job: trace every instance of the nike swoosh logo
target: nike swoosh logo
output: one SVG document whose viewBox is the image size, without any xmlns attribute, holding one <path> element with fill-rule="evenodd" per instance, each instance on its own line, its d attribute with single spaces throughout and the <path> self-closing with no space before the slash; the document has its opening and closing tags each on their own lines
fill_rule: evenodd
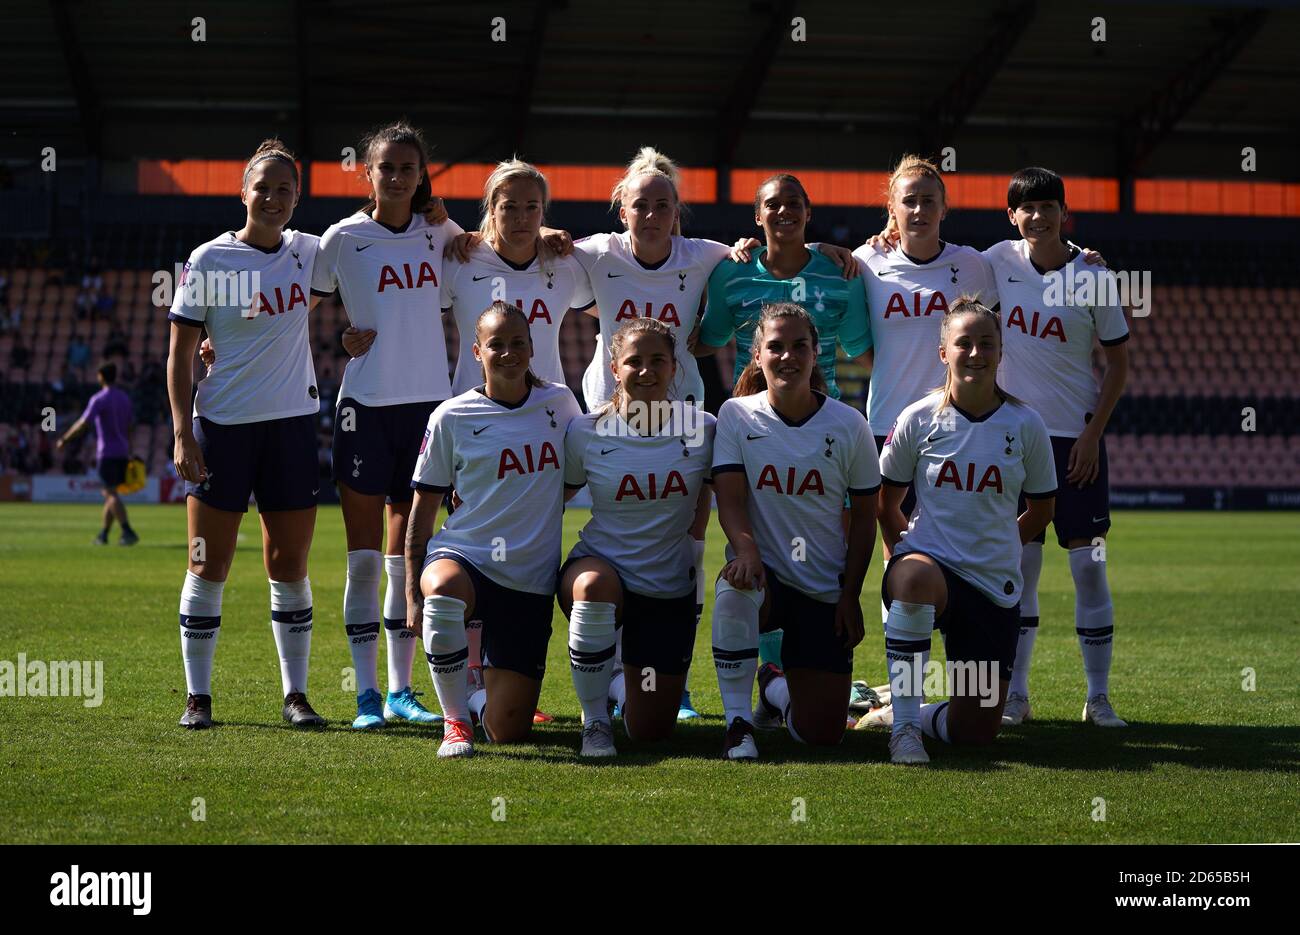
<svg viewBox="0 0 1300 935">
<path fill-rule="evenodd" d="M 1023 281 L 1010 277 L 1009 276 L 1007 282 L 1015 283 L 1019 283 Z"/>
<path fill-rule="evenodd" d="M 604 456 L 614 451 L 619 450 L 616 446 L 615 448 L 606 449 L 602 449 L 600 453 Z"/>
<path fill-rule="evenodd" d="M 472 431 L 472 435 L 477 436 L 482 432 L 485 431 L 488 426 L 484 426 L 480 428 Z"/>
<path fill-rule="evenodd" d="M 491 278 L 490 276 L 485 276 L 481 277 L 473 276 L 472 279 L 473 282 L 477 282 L 483 280 Z"/>
<path fill-rule="evenodd" d="M 1108 517 L 1108 515 L 1104 515 L 1101 517 L 1093 517 L 1092 522 L 1096 523 L 1105 521 Z"/>
<path fill-rule="evenodd" d="M 298 623 L 304 622 L 312 617 L 312 611 L 306 611 L 299 614 L 295 614 L 291 622 Z"/>
<path fill-rule="evenodd" d="M 358 253 L 374 245 L 372 242 L 363 246 L 356 246 L 355 249 Z"/>
<path fill-rule="evenodd" d="M 761 435 L 747 434 L 747 440 L 752 440 L 769 437 L 769 436 L 765 435 Z"/>
<path fill-rule="evenodd" d="M 741 304 L 744 309 L 752 305 L 764 301 L 760 298 L 756 299 L 748 300 L 743 300 Z"/>
<path fill-rule="evenodd" d="M 610 278 L 621 278 L 623 274 L 619 274 L 607 273 L 607 277 Z"/>
</svg>

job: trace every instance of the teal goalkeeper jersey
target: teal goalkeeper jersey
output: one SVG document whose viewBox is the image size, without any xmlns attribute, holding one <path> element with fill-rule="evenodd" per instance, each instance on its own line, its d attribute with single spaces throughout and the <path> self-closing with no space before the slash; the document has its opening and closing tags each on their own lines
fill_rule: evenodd
<svg viewBox="0 0 1300 935">
<path fill-rule="evenodd" d="M 831 395 L 839 399 L 840 392 L 835 379 L 837 343 L 843 346 L 847 356 L 856 357 L 873 347 L 862 277 L 846 281 L 833 261 L 816 250 L 811 250 L 811 259 L 799 274 L 789 279 L 778 279 L 763 264 L 766 247 L 754 250 L 749 263 L 741 264 L 725 259 L 715 268 L 709 279 L 706 311 L 701 326 L 699 342 L 716 347 L 725 346 L 734 334 L 737 342 L 735 377 L 739 376 L 752 355 L 753 335 L 763 304 L 781 301 L 797 302 L 810 314 L 817 326 L 819 338 L 818 361 Z"/>
</svg>

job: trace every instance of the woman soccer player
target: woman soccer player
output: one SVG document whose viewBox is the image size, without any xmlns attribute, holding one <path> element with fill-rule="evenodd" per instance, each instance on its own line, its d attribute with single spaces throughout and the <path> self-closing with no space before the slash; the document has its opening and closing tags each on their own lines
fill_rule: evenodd
<svg viewBox="0 0 1300 935">
<path fill-rule="evenodd" d="M 1054 171 L 1029 167 L 1014 174 L 1008 188 L 1008 217 L 1023 239 L 999 243 L 984 253 L 995 271 L 1002 303 L 1006 367 L 1002 385 L 1037 409 L 1047 427 L 1060 486 L 1053 523 L 1059 545 L 1067 550 L 1075 590 L 1075 621 L 1087 682 L 1083 720 L 1100 726 L 1123 727 L 1108 698 L 1114 616 L 1107 580 L 1104 541 L 1110 526 L 1108 467 L 1103 432 L 1124 388 L 1128 367 L 1128 329 L 1110 271 L 1083 269 L 1078 249 L 1061 239 L 1060 226 L 1067 216 L 1064 181 Z M 1003 722 L 1015 725 L 1031 718 L 1028 678 L 1039 618 L 1037 593 L 1044 537 L 1041 533 L 1025 546 L 1021 566 L 1024 582 L 1018 650 Z M 1099 340 L 1107 360 L 1105 378 L 1099 388 L 1092 366 L 1093 339 Z M 1074 299 L 1076 281 L 1096 285 L 1087 301 Z M 1070 285 L 1063 297 L 1051 295 L 1063 282 Z"/>
<path fill-rule="evenodd" d="M 444 247 L 449 238 L 464 232 L 452 221 L 433 226 L 420 213 L 430 200 L 426 145 L 419 131 L 404 123 L 394 123 L 371 134 L 362 142 L 361 153 L 373 199 L 358 213 L 330 227 L 323 236 L 312 284 L 313 295 L 324 296 L 339 291 L 353 327 L 378 331 L 365 355 L 351 359 L 345 368 L 336 409 L 333 443 L 333 475 L 339 489 L 348 547 L 344 618 L 358 689 L 356 729 L 381 728 L 390 717 L 428 724 L 439 719 L 420 704 L 409 681 L 417 640 L 406 628 L 403 546 L 411 500 L 410 481 L 424 427 L 435 406 L 452 395 L 441 315 Z M 381 618 L 388 648 L 388 698 L 379 695 L 376 671 Z M 388 586 L 381 611 L 378 591 L 381 566 L 387 570 Z"/>
<path fill-rule="evenodd" d="M 532 348 L 526 316 L 515 306 L 497 301 L 476 322 L 475 358 L 483 364 L 485 383 L 440 405 L 430 417 L 411 484 L 415 489 L 406 548 L 408 592 L 407 630 L 423 634 L 431 675 L 446 719 L 439 757 L 469 756 L 473 751 L 471 710 L 494 742 L 516 742 L 530 733 L 544 673 L 561 540 L 563 503 L 564 438 L 568 423 L 581 412 L 569 388 L 541 382 L 529 368 Z M 482 621 L 481 654 L 485 685 L 467 698 L 466 669 L 469 654 L 464 621 L 471 615 Z M 432 527 L 440 502 L 453 486 L 462 502 L 435 534 Z"/>
<path fill-rule="evenodd" d="M 886 644 L 893 712 L 890 752 L 894 764 L 928 763 L 921 732 L 949 743 L 989 743 L 999 731 L 1016 649 L 1022 581 L 1020 570 L 1021 546 L 1043 530 L 1053 514 L 1056 479 L 1048 433 L 1038 413 L 1001 390 L 996 381 L 1002 346 L 998 316 L 978 301 L 962 295 L 942 316 L 938 355 L 947 370 L 943 388 L 905 407 L 887 437 L 880 465 L 883 482 L 880 519 L 883 538 L 891 554 L 882 583 L 882 600 L 887 607 Z M 950 685 L 950 701 L 922 705 L 925 660 L 935 626 L 943 633 L 950 674 L 961 671 L 964 684 Z M 908 518 L 900 508 L 909 484 L 915 492 L 918 507 Z M 1029 505 L 1022 515 L 1016 505 L 1023 492 Z"/>
<path fill-rule="evenodd" d="M 723 260 L 710 276 L 706 311 L 700 326 L 696 356 L 711 355 L 736 336 L 735 379 L 751 361 L 754 328 L 764 303 L 792 301 L 802 305 L 816 324 L 821 340 L 816 357 L 830 396 L 838 400 L 840 393 L 835 379 L 837 344 L 843 345 L 847 356 L 870 368 L 871 337 L 861 276 L 846 280 L 833 259 L 805 245 L 805 230 L 812 216 L 810 200 L 801 182 L 793 175 L 775 174 L 759 185 L 755 197 L 755 223 L 763 229 L 767 246 L 751 250 L 748 261 Z M 769 630 L 760 639 L 760 665 L 767 662 L 781 666 L 781 630 Z M 753 716 L 760 727 L 765 727 L 761 705 Z"/>
<path fill-rule="evenodd" d="M 713 650 L 728 727 L 723 751 L 726 759 L 754 759 L 758 755 L 749 718 L 760 629 L 783 628 L 785 673 L 768 663 L 759 674 L 759 703 L 771 717 L 781 717 L 794 738 L 814 744 L 837 744 L 845 728 L 853 648 L 864 637 L 859 595 L 873 549 L 879 470 L 867 420 L 856 409 L 829 397 L 817 362 L 818 332 L 810 316 L 796 303 L 766 305 L 756 326 L 752 358 L 738 381 L 735 395 L 719 411 L 712 468 L 720 518 L 732 556 L 717 580 L 713 622 Z M 847 531 L 842 516 L 846 495 L 851 503 Z"/>
<path fill-rule="evenodd" d="M 676 368 L 675 336 L 668 326 L 654 319 L 636 318 L 624 322 L 612 336 L 610 346 L 615 387 L 609 405 L 573 420 L 566 437 L 565 480 L 568 488 L 590 487 L 593 513 L 560 572 L 558 600 L 569 621 L 569 646 L 574 687 L 583 708 L 582 756 L 616 756 L 606 699 L 613 698 L 620 707 L 629 738 L 660 741 L 672 733 L 693 652 L 696 628 L 695 565 L 690 530 L 700 507 L 708 511 L 714 417 L 698 407 L 666 401 Z M 620 630 L 623 672 L 613 673 Z"/>
<path fill-rule="evenodd" d="M 530 367 L 544 381 L 561 385 L 566 383 L 560 359 L 559 341 L 561 322 L 571 306 L 581 310 L 592 305 L 586 274 L 572 256 L 547 255 L 540 235 L 544 215 L 549 206 L 549 186 L 543 174 L 533 166 L 517 159 L 501 162 L 486 180 L 482 203 L 481 242 L 473 248 L 468 262 L 450 265 L 443 294 L 443 306 L 452 310 L 461 338 L 453 392 L 458 395 L 481 383 L 482 370 L 473 355 L 474 331 L 478 317 L 495 299 L 515 304 L 525 313 L 536 351 Z"/>
<path fill-rule="evenodd" d="M 667 398 L 704 405 L 704 388 L 696 360 L 686 345 L 695 325 L 708 279 L 718 265 L 732 254 L 732 249 L 714 241 L 681 237 L 681 203 L 677 185 L 678 167 L 666 156 L 647 146 L 637 152 L 611 194 L 625 231 L 617 234 L 596 234 L 575 242 L 575 256 L 587 273 L 596 308 L 586 310 L 601 321 L 596 351 L 583 377 L 583 390 L 588 412 L 604 406 L 612 396 L 613 378 L 608 351 L 613 332 L 626 320 L 649 316 L 671 327 L 677 344 L 676 373 Z M 697 607 L 702 611 L 704 534 L 709 515 L 704 511 L 692 529 L 698 582 Z M 822 250 L 849 267 L 852 260 L 839 248 L 823 245 Z M 688 695 L 682 698 L 682 712 L 688 717 L 692 711 Z"/>
<path fill-rule="evenodd" d="M 760 183 L 755 196 L 755 223 L 763 229 L 767 245 L 751 250 L 748 262 L 722 261 L 709 277 L 706 308 L 694 352 L 697 357 L 712 355 L 736 336 L 735 379 L 752 359 L 752 334 L 763 304 L 790 300 L 804 307 L 817 326 L 822 343 L 816 352 L 829 395 L 837 399 L 841 396 L 836 381 L 836 348 L 842 344 L 848 357 L 870 367 L 871 335 L 862 278 L 845 279 L 834 260 L 805 244 L 805 230 L 812 217 L 811 202 L 801 182 L 793 175 L 777 174 Z"/>
<path fill-rule="evenodd" d="M 282 714 L 294 727 L 325 724 L 305 698 L 312 628 L 312 596 L 306 569 L 316 513 L 317 471 L 315 416 L 319 407 L 308 333 L 311 285 L 319 238 L 285 229 L 302 193 L 295 159 L 278 140 L 266 140 L 253 155 L 244 169 L 240 196 L 247 209 L 246 225 L 201 245 L 189 257 L 169 315 L 172 322 L 167 377 L 175 436 L 175 466 L 186 485 L 190 559 L 179 607 L 181 645 L 187 685 L 186 710 L 179 724 L 195 729 L 211 727 L 211 670 L 222 617 L 222 596 L 250 493 L 256 496 L 262 526 L 264 561 L 270 583 L 272 628 L 279 656 L 284 699 Z M 203 327 L 223 359 L 199 385 L 190 420 L 193 358 Z"/>
</svg>

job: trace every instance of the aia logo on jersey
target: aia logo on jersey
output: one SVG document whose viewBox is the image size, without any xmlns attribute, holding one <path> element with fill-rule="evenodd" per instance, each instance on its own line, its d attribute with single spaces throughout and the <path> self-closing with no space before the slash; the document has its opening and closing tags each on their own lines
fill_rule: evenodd
<svg viewBox="0 0 1300 935">
<path fill-rule="evenodd" d="M 554 324 L 545 302 L 541 298 L 537 298 L 533 300 L 531 308 L 527 314 L 527 320 L 530 325 L 535 321 L 543 320 L 548 324 Z M 517 298 L 515 303 L 521 312 L 523 312 L 523 298 Z"/>
<path fill-rule="evenodd" d="M 944 460 L 934 484 L 936 490 L 948 483 L 959 491 L 979 493 L 991 488 L 996 494 L 1004 493 L 1001 474 L 997 465 L 991 465 L 985 469 L 978 482 L 975 481 L 976 465 L 968 462 L 965 466 L 964 483 L 960 468 L 952 460 Z"/>
<path fill-rule="evenodd" d="M 1017 305 L 1012 310 L 1004 326 L 1008 329 L 1016 327 L 1028 336 L 1046 339 L 1050 337 L 1055 337 L 1062 343 L 1066 343 L 1066 338 L 1060 317 L 1054 316 L 1049 317 L 1040 329 L 1040 312 L 1034 311 L 1031 318 L 1027 324 L 1023 309 Z"/>
<path fill-rule="evenodd" d="M 426 427 L 419 449 L 419 454 L 423 456 L 431 435 L 431 430 Z"/>
<path fill-rule="evenodd" d="M 653 473 L 649 474 L 644 488 L 633 474 L 624 474 L 615 497 L 615 502 L 621 502 L 625 497 L 634 498 L 639 501 L 665 499 L 674 494 L 684 496 L 688 493 L 684 479 L 678 471 L 672 469 L 668 474 L 661 491 L 658 487 L 658 476 Z"/>
<path fill-rule="evenodd" d="M 894 436 L 897 426 L 897 420 L 895 420 L 883 442 L 882 447 L 890 445 Z"/>
<path fill-rule="evenodd" d="M 437 287 L 438 281 L 432 266 L 428 261 L 422 261 L 414 273 L 410 263 L 403 263 L 399 269 L 387 264 L 382 267 L 377 292 L 383 293 L 387 287 L 393 286 L 399 289 L 419 288 L 427 282 Z"/>
<path fill-rule="evenodd" d="M 927 317 L 937 312 L 942 316 L 948 311 L 948 303 L 944 294 L 940 291 L 933 292 L 923 306 L 923 297 L 921 293 L 907 293 L 893 292 L 889 298 L 883 317 L 886 321 L 892 314 L 901 314 L 904 318 L 913 317 Z"/>
<path fill-rule="evenodd" d="M 501 450 L 498 471 L 498 480 L 504 479 L 507 473 L 516 473 L 521 476 L 542 471 L 549 465 L 558 470 L 560 466 L 556 448 L 549 441 L 543 443 L 535 454 L 532 444 L 523 445 L 523 459 L 515 450 L 508 448 Z"/>
<path fill-rule="evenodd" d="M 816 468 L 807 472 L 796 486 L 796 469 L 792 467 L 787 468 L 783 485 L 781 476 L 775 466 L 769 464 L 763 466 L 755 487 L 756 492 L 768 487 L 778 493 L 795 496 L 801 496 L 807 493 L 825 494 L 822 476 Z"/>
<path fill-rule="evenodd" d="M 614 321 L 615 327 L 625 320 L 635 319 L 640 317 L 654 318 L 666 324 L 670 324 L 676 327 L 681 327 L 681 322 L 677 311 L 672 303 L 665 303 L 659 310 L 656 316 L 652 302 L 645 302 L 644 312 L 640 311 L 635 303 L 630 299 L 625 299 L 622 303 Z"/>
<path fill-rule="evenodd" d="M 298 305 L 308 306 L 307 299 L 305 293 L 300 284 L 294 283 L 288 291 L 287 302 L 283 291 L 279 286 L 274 289 L 274 303 L 266 293 L 258 292 L 255 296 L 250 308 L 248 318 L 255 318 L 264 312 L 270 315 L 281 314 L 291 311 Z"/>
</svg>

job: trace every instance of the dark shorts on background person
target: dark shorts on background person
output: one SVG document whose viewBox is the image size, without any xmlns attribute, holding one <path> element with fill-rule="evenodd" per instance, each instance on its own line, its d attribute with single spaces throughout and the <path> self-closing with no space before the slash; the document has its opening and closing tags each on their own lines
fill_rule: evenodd
<svg viewBox="0 0 1300 935">
<path fill-rule="evenodd" d="M 315 415 L 303 415 L 289 418 L 229 425 L 218 424 L 201 417 L 194 419 L 194 434 L 202 452 L 208 476 L 203 483 L 185 482 L 186 494 L 215 509 L 244 513 L 247 509 L 250 495 L 255 497 L 260 513 L 305 509 L 316 506 L 319 483 Z"/>
<path fill-rule="evenodd" d="M 694 567 L 690 570 L 691 590 L 682 596 L 669 598 L 647 596 L 630 591 L 619 576 L 624 603 L 617 622 L 622 635 L 622 658 L 625 665 L 652 669 L 661 675 L 684 675 L 688 672 L 694 651 L 697 624 L 693 581 Z M 557 579 L 557 586 L 570 564 L 583 558 L 599 556 L 570 556 L 561 567 Z"/>
<path fill-rule="evenodd" d="M 372 496 L 384 495 L 388 503 L 407 503 L 414 497 L 411 484 L 429 416 L 441 401 L 431 401 L 372 407 L 361 404 L 349 397 L 340 399 L 335 414 L 332 454 L 333 479 L 359 493 Z"/>
<path fill-rule="evenodd" d="M 906 488 L 906 493 L 900 505 L 900 509 L 905 519 L 910 519 L 911 514 L 916 504 L 916 498 L 913 485 L 909 483 Z M 886 436 L 874 435 L 878 457 L 883 450 Z"/>
<path fill-rule="evenodd" d="M 1094 481 L 1081 489 L 1067 481 L 1069 454 L 1077 439 L 1052 435 L 1051 440 L 1057 480 L 1054 515 L 1052 525 L 1060 546 L 1065 549 L 1069 540 L 1086 539 L 1090 542 L 1097 537 L 1106 535 L 1111 525 L 1109 513 L 1110 496 L 1107 453 L 1104 438 L 1099 441 L 1098 454 L 1098 475 Z M 1046 533 L 1044 529 L 1032 541 L 1046 543 Z M 1026 508 L 1026 498 L 1021 495 L 1018 509 L 1021 514 Z"/>
<path fill-rule="evenodd" d="M 1019 603 L 1009 608 L 998 604 L 943 562 L 928 556 L 937 564 L 944 577 L 947 590 L 947 600 L 944 612 L 936 617 L 935 628 L 943 633 L 946 658 L 954 662 L 991 662 L 997 665 L 1000 679 L 1010 680 L 1016 655 L 1020 628 Z M 889 608 L 893 599 L 889 587 L 890 573 L 902 556 L 923 553 L 894 553 L 882 579 L 881 591 L 883 604 Z"/>
<path fill-rule="evenodd" d="M 852 672 L 852 650 L 844 646 L 844 637 L 835 631 L 836 604 L 818 600 L 779 579 L 773 569 L 764 564 L 769 604 L 765 631 L 779 629 L 783 631 L 781 654 L 783 668 L 787 670 L 803 668 L 845 674 Z"/>
<path fill-rule="evenodd" d="M 125 457 L 106 457 L 99 460 L 97 466 L 98 475 L 104 487 L 113 490 L 125 481 L 126 470 L 129 459 Z"/>
<path fill-rule="evenodd" d="M 474 604 L 467 614 L 467 620 L 481 620 L 481 661 L 483 666 L 514 671 L 540 682 L 545 673 L 554 599 L 554 594 L 539 594 L 511 589 L 494 581 L 483 573 L 467 558 L 449 549 L 437 549 L 426 556 L 422 569 L 437 560 L 453 560 L 464 569 L 473 584 L 475 596 Z"/>
</svg>

